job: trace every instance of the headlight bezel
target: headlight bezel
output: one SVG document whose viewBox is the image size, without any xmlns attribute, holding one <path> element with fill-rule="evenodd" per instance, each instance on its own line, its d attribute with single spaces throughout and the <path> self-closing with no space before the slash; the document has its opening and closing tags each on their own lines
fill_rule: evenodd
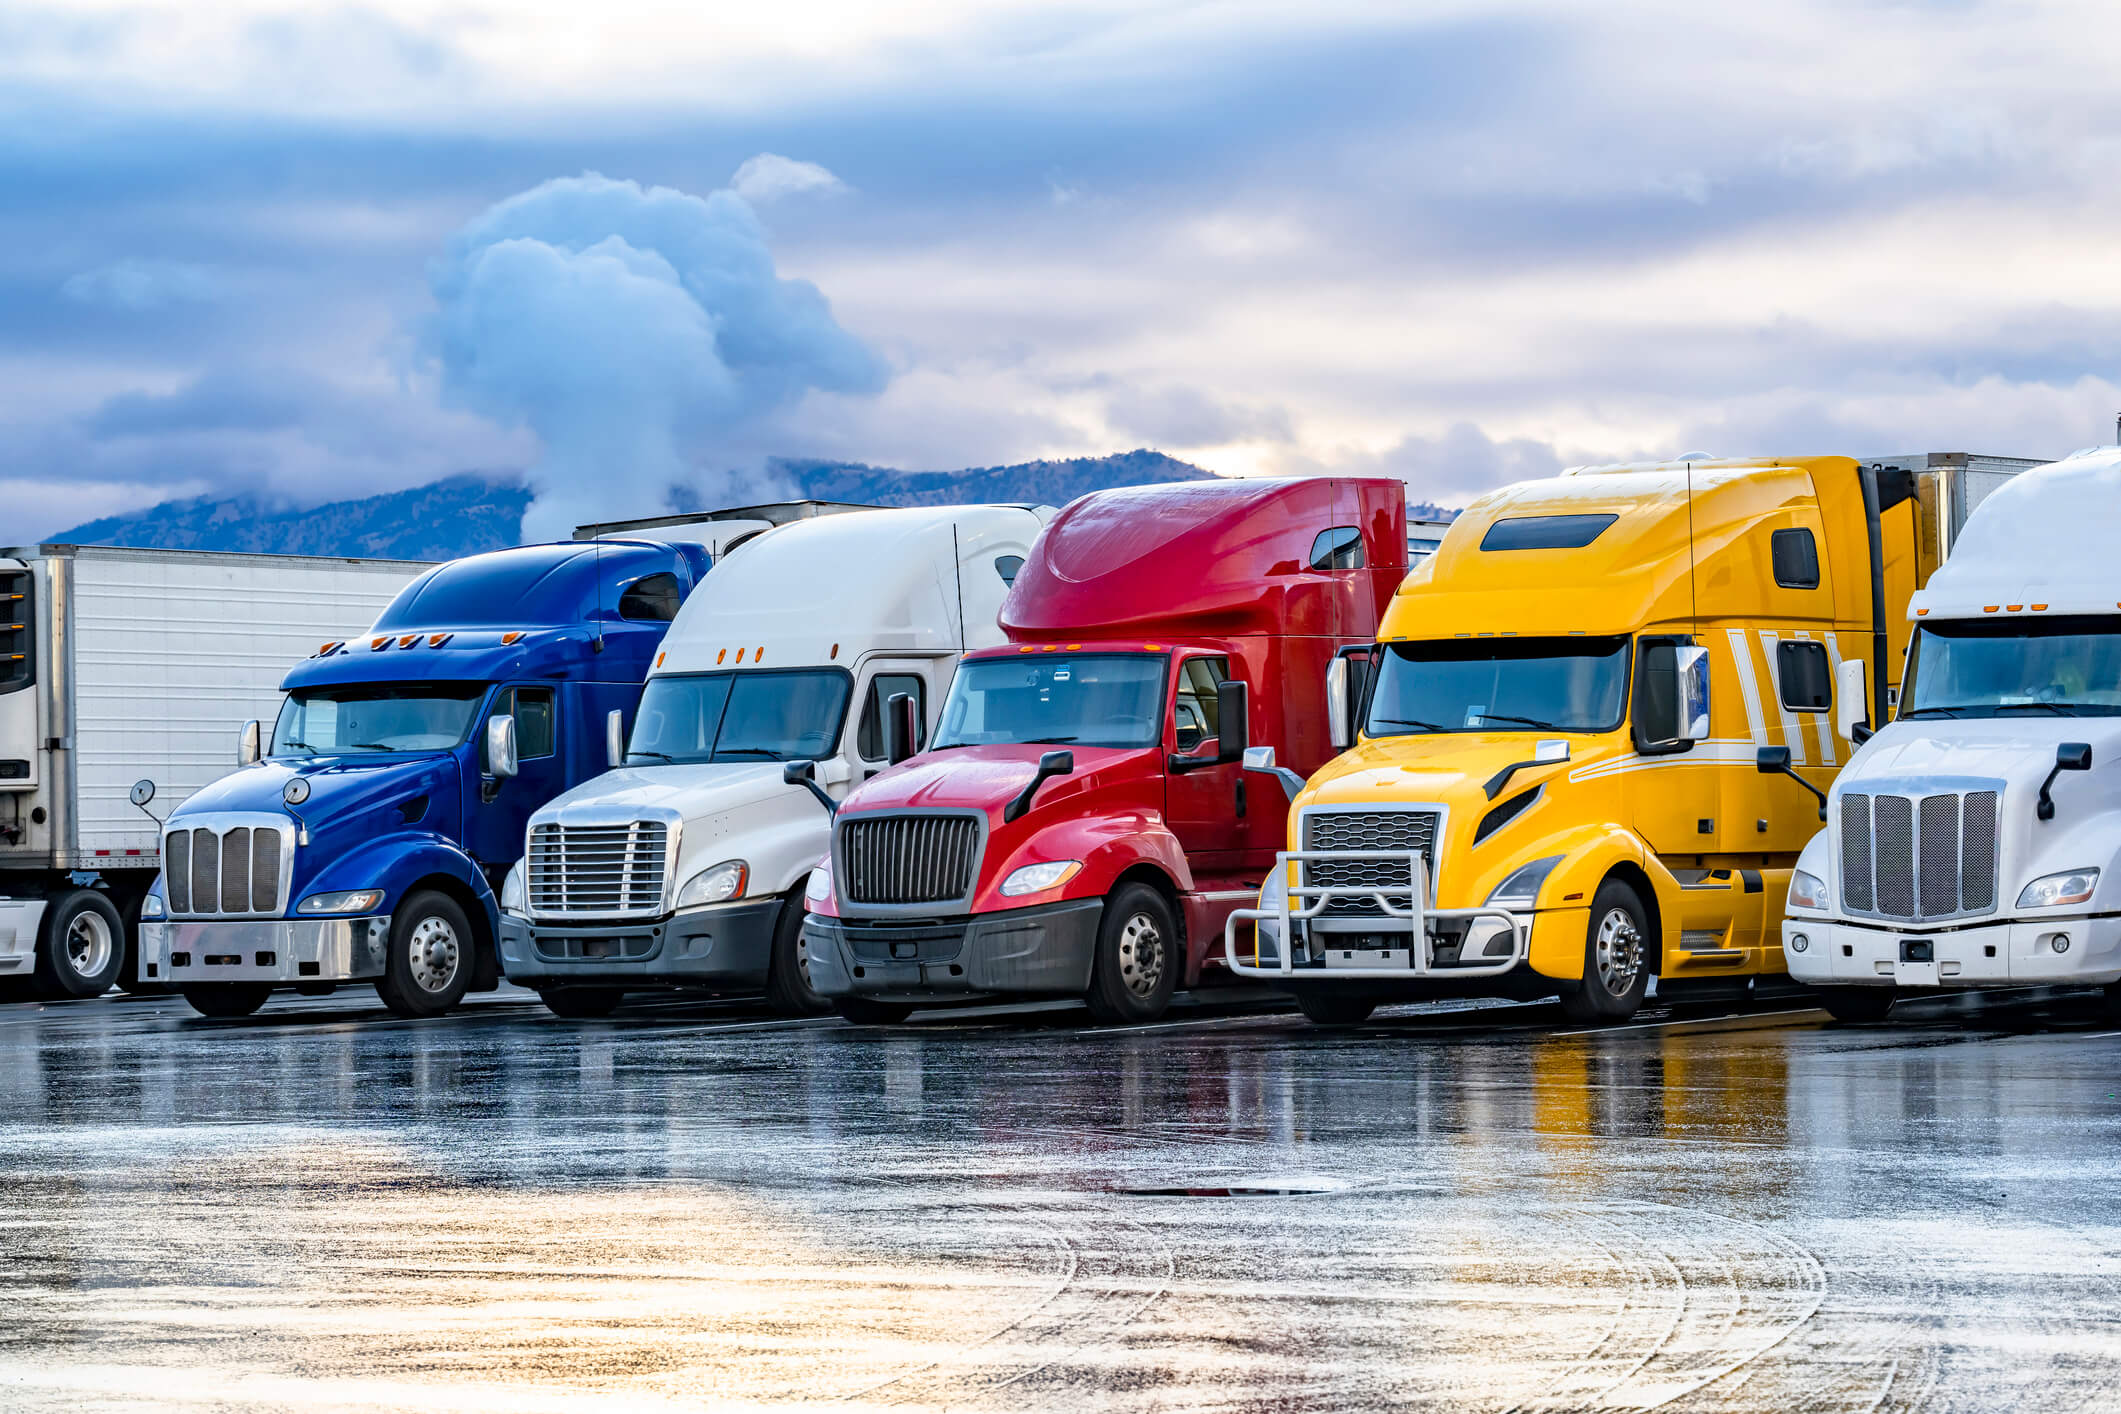
<svg viewBox="0 0 2121 1414">
<path fill-rule="evenodd" d="M 744 897 L 749 883 L 749 865 L 743 859 L 730 859 L 718 862 L 696 872 L 681 885 L 674 897 L 673 910 L 707 907 L 739 901 Z"/>
<path fill-rule="evenodd" d="M 351 916 L 371 913 L 380 907 L 385 897 L 385 891 L 380 889 L 330 891 L 308 895 L 297 904 L 296 914 L 307 916 Z"/>
<path fill-rule="evenodd" d="M 1021 865 L 1004 878 L 998 889 L 1002 896 L 1015 898 L 1048 892 L 1063 887 L 1081 872 L 1082 862 L 1078 860 L 1050 860 Z"/>
<path fill-rule="evenodd" d="M 2032 880 L 2021 890 L 2016 907 L 2022 910 L 2041 910 L 2079 906 L 2090 901 L 2099 886 L 2100 869 L 2094 867 L 2051 872 Z M 2066 890 L 2062 887 L 2067 881 L 2083 880 L 2081 888 Z M 2035 899 L 2033 894 L 2044 886 L 2049 886 L 2047 898 Z"/>
<path fill-rule="evenodd" d="M 1786 901 L 1786 909 L 1813 912 L 1825 912 L 1829 906 L 1829 897 L 1825 881 L 1818 876 L 1802 869 L 1793 869 Z M 1802 881 L 1808 881 L 1813 888 L 1801 895 L 1804 886 Z"/>
<path fill-rule="evenodd" d="M 1530 911 L 1536 909 L 1539 892 L 1567 856 L 1558 854 L 1530 861 L 1513 870 L 1490 893 L 1483 906 L 1511 911 Z"/>
</svg>

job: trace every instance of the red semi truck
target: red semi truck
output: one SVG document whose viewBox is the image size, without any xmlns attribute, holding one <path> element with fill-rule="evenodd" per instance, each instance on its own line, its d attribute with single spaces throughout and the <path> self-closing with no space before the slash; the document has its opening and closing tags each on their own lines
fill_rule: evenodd
<svg viewBox="0 0 2121 1414">
<path fill-rule="evenodd" d="M 1162 1014 L 1176 986 L 1194 986 L 1230 911 L 1250 904 L 1284 840 L 1287 793 L 1273 778 L 1245 772 L 1244 751 L 1255 742 L 1306 774 L 1332 757 L 1327 671 L 1342 648 L 1370 644 L 1407 564 L 1404 486 L 1394 479 L 1309 478 L 1190 483 L 1092 493 L 1062 510 L 1035 545 L 1000 612 L 1008 646 L 969 654 L 958 667 L 931 741 L 921 744 L 910 698 L 886 715 L 893 766 L 862 784 L 837 808 L 830 856 L 810 877 L 804 935 L 811 984 L 852 1021 L 885 1021 L 977 996 L 1081 996 L 1100 1019 L 1134 1022 Z"/>
</svg>

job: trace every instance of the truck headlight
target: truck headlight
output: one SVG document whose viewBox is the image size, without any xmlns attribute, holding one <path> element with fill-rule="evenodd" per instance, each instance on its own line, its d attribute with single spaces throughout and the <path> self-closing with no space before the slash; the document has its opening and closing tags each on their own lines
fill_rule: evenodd
<svg viewBox="0 0 2121 1414">
<path fill-rule="evenodd" d="M 2021 894 L 2016 905 L 2020 908 L 2044 908 L 2080 904 L 2089 900 L 2096 888 L 2100 871 L 2094 868 L 2052 874 L 2032 881 Z"/>
<path fill-rule="evenodd" d="M 163 899 L 160 895 L 150 892 L 143 897 L 140 910 L 140 916 L 143 921 L 166 918 L 166 907 Z"/>
<path fill-rule="evenodd" d="M 1793 871 L 1788 892 L 1787 907 L 1823 911 L 1827 906 L 1827 896 L 1825 884 L 1821 879 L 1801 869 Z"/>
<path fill-rule="evenodd" d="M 748 865 L 742 860 L 732 860 L 717 864 L 693 876 L 679 889 L 674 906 L 679 909 L 722 903 L 742 895 L 748 880 Z"/>
<path fill-rule="evenodd" d="M 810 873 L 805 884 L 805 898 L 807 902 L 816 903 L 822 902 L 830 898 L 832 890 L 832 876 L 829 860 L 820 862 Z"/>
<path fill-rule="evenodd" d="M 1005 896 L 1015 897 L 1042 892 L 1061 886 L 1079 872 L 1081 865 L 1079 861 L 1068 860 L 1046 862 L 1024 866 L 1011 873 L 1000 886 L 1000 893 Z"/>
<path fill-rule="evenodd" d="M 527 902 L 522 863 L 518 862 L 506 874 L 502 887 L 499 901 L 502 911 L 518 915 L 527 915 Z"/>
<path fill-rule="evenodd" d="M 384 894 L 382 890 L 358 890 L 316 894 L 303 898 L 297 908 L 297 913 L 309 915 L 343 915 L 369 912 L 381 904 Z"/>
<path fill-rule="evenodd" d="M 1529 909 L 1534 907 L 1538 893 L 1545 880 L 1565 857 L 1557 855 L 1530 862 L 1511 873 L 1491 894 L 1486 901 L 1486 907 L 1510 909 Z"/>
</svg>

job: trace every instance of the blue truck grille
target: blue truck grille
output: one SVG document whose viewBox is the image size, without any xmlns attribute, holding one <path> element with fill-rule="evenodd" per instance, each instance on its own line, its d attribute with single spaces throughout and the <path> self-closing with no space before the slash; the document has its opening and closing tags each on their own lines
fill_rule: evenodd
<svg viewBox="0 0 2121 1414">
<path fill-rule="evenodd" d="M 165 836 L 163 859 L 167 902 L 173 916 L 192 918 L 276 916 L 282 912 L 283 855 L 291 846 L 291 836 L 277 828 L 236 826 L 223 830 L 210 827 L 174 828 Z"/>
</svg>

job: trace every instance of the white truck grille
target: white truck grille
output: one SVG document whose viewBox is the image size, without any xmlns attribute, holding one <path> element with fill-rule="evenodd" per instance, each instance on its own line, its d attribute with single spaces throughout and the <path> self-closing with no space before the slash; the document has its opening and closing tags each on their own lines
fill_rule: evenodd
<svg viewBox="0 0 2121 1414">
<path fill-rule="evenodd" d="M 1918 795 L 1844 793 L 1840 808 L 1841 861 L 1843 906 L 1850 913 L 1909 921 L 1933 921 L 1988 913 L 1995 909 L 1998 860 L 1998 790 L 1981 789 Z"/>
<path fill-rule="evenodd" d="M 656 916 L 663 910 L 669 826 L 658 820 L 608 826 L 569 826 L 541 823 L 532 828 L 525 865 L 527 898 L 531 912 L 539 916 L 586 917 Z"/>
<path fill-rule="evenodd" d="M 278 917 L 284 912 L 292 832 L 274 825 L 235 825 L 224 827 L 202 825 L 170 829 L 163 841 L 164 882 L 171 916 L 187 918 L 238 917 Z"/>
<path fill-rule="evenodd" d="M 1433 888 L 1438 812 L 1420 810 L 1326 811 L 1306 811 L 1302 823 L 1302 850 L 1311 851 L 1418 852 Z M 1375 860 L 1308 860 L 1301 862 L 1302 884 L 1314 887 L 1375 887 L 1399 907 L 1410 907 L 1407 869 L 1403 861 Z M 1331 897 L 1320 914 L 1324 918 L 1383 917 L 1383 912 L 1372 897 Z"/>
</svg>

